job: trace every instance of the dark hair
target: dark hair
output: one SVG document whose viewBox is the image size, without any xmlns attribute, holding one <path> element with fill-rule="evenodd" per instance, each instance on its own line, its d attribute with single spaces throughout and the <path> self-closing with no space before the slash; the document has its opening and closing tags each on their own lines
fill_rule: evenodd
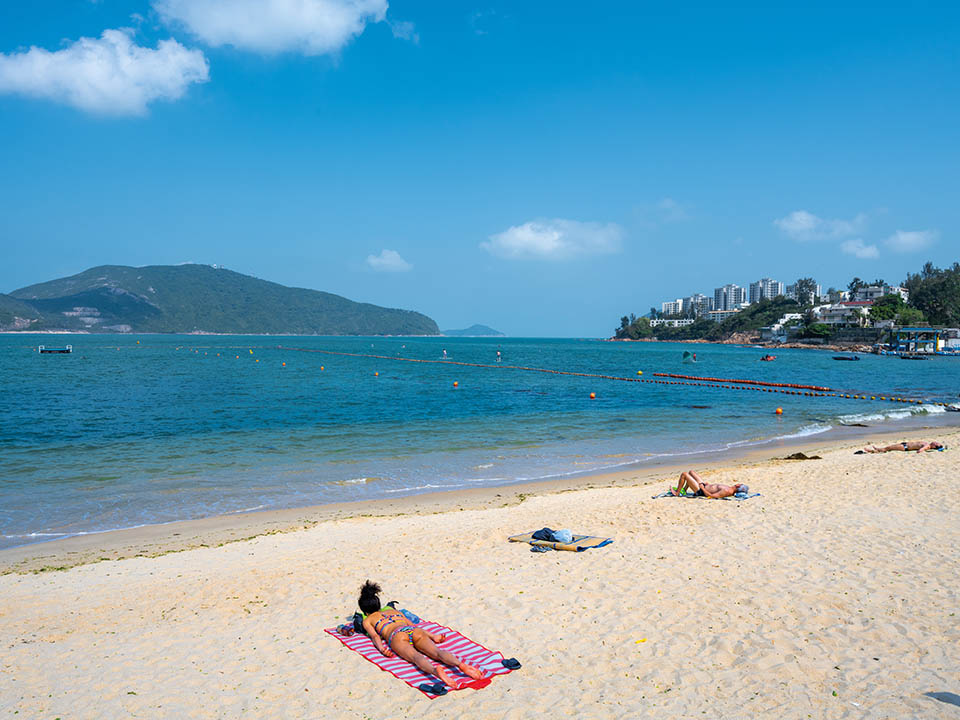
<svg viewBox="0 0 960 720">
<path fill-rule="evenodd" d="M 360 595 L 358 603 L 361 611 L 366 615 L 379 611 L 381 607 L 379 596 L 381 589 L 377 583 L 367 580 L 361 588 Z"/>
</svg>

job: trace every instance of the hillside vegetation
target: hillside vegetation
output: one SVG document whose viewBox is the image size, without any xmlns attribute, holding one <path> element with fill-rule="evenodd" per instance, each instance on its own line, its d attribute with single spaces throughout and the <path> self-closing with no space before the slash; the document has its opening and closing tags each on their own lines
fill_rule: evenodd
<svg viewBox="0 0 960 720">
<path fill-rule="evenodd" d="M 8 295 L 0 294 L 0 330 L 26 329 L 40 321 L 40 314 L 35 308 Z"/>
<path fill-rule="evenodd" d="M 33 309 L 40 319 L 35 329 L 82 329 L 111 332 L 119 331 L 173 333 L 208 332 L 243 334 L 392 335 L 436 335 L 439 331 L 433 319 L 416 312 L 354 302 L 338 295 L 312 290 L 288 287 L 220 268 L 202 265 L 140 267 L 99 266 L 73 276 L 26 287 L 10 294 L 14 300 Z"/>
</svg>

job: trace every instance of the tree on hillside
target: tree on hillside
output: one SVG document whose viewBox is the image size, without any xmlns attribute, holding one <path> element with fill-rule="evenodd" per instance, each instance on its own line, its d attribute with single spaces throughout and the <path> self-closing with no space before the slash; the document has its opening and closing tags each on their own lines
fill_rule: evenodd
<svg viewBox="0 0 960 720">
<path fill-rule="evenodd" d="M 869 310 L 869 316 L 872 323 L 889 320 L 894 320 L 905 307 L 905 304 L 899 294 L 891 293 L 876 300 Z"/>
<path fill-rule="evenodd" d="M 903 284 L 909 290 L 909 304 L 924 314 L 932 324 L 957 326 L 960 322 L 960 263 L 954 263 L 952 267 L 941 270 L 928 261 L 919 274 L 909 274 Z"/>
<path fill-rule="evenodd" d="M 621 318 L 621 327 L 615 330 L 615 337 L 618 339 L 631 339 L 635 340 L 644 337 L 651 337 L 653 333 L 649 318 L 643 317 L 638 318 L 632 313 L 629 318 L 625 316 Z"/>
<path fill-rule="evenodd" d="M 852 299 L 860 289 L 866 287 L 866 283 L 858 277 L 854 277 L 848 285 L 848 290 Z"/>
<path fill-rule="evenodd" d="M 813 278 L 809 277 L 797 279 L 795 286 L 797 301 L 801 304 L 813 304 L 816 298 L 817 284 Z"/>
<path fill-rule="evenodd" d="M 896 325 L 902 327 L 923 325 L 927 322 L 922 312 L 916 308 L 905 306 L 898 314 L 895 320 Z"/>
</svg>

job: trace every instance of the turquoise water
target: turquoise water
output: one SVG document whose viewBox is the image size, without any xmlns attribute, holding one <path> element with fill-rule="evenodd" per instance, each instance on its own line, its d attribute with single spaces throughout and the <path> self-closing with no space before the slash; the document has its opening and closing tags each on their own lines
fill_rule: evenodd
<svg viewBox="0 0 960 720">
<path fill-rule="evenodd" d="M 865 355 L 859 363 L 835 362 L 829 353 L 780 349 L 777 362 L 757 362 L 764 350 L 732 346 L 605 342 L 590 340 L 403 338 L 296 338 L 221 336 L 44 336 L 0 335 L 0 548 L 102 530 L 259 509 L 291 507 L 541 479 L 652 462 L 669 457 L 822 432 L 841 423 L 863 422 L 889 430 L 906 417 L 942 413 L 940 408 L 680 386 L 666 386 L 524 372 L 505 367 L 509 364 L 632 377 L 667 372 L 825 385 L 853 393 L 895 394 L 930 400 L 955 402 L 960 382 L 960 358 L 934 358 L 920 363 Z M 483 368 L 328 355 L 277 349 L 278 345 L 439 361 L 445 349 L 450 360 L 495 365 L 496 350 L 502 351 L 502 366 Z M 73 355 L 38 355 L 38 345 L 73 344 Z M 688 348 L 697 352 L 697 364 L 682 364 L 680 357 Z"/>
</svg>

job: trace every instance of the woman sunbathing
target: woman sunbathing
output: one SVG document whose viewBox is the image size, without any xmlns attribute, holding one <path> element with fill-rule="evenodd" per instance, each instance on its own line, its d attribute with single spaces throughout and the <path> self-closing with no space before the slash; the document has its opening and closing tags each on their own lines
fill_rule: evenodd
<svg viewBox="0 0 960 720">
<path fill-rule="evenodd" d="M 748 485 L 738 483 L 731 486 L 715 483 L 708 483 L 703 480 L 696 471 L 690 470 L 681 473 L 677 487 L 669 490 L 672 495 L 677 496 L 685 494 L 688 489 L 691 495 L 718 499 L 735 495 L 739 493 L 748 493 Z"/>
<path fill-rule="evenodd" d="M 458 687 L 458 681 L 449 675 L 443 664 L 456 668 L 472 679 L 479 680 L 485 677 L 485 673 L 461 660 L 451 653 L 436 646 L 446 638 L 414 625 L 399 611 L 389 607 L 382 609 L 379 594 L 381 590 L 379 585 L 368 580 L 362 586 L 359 601 L 360 610 L 364 613 L 363 628 L 378 650 L 386 657 L 396 655 L 418 667 L 424 673 L 437 676 L 449 687 Z"/>
<path fill-rule="evenodd" d="M 931 441 L 927 442 L 919 441 L 914 441 L 910 442 L 901 442 L 882 447 L 872 446 L 864 449 L 863 452 L 872 454 L 875 453 L 884 453 L 892 451 L 910 451 L 923 452 L 929 450 L 940 450 L 945 449 L 945 445 L 937 441 Z"/>
</svg>

